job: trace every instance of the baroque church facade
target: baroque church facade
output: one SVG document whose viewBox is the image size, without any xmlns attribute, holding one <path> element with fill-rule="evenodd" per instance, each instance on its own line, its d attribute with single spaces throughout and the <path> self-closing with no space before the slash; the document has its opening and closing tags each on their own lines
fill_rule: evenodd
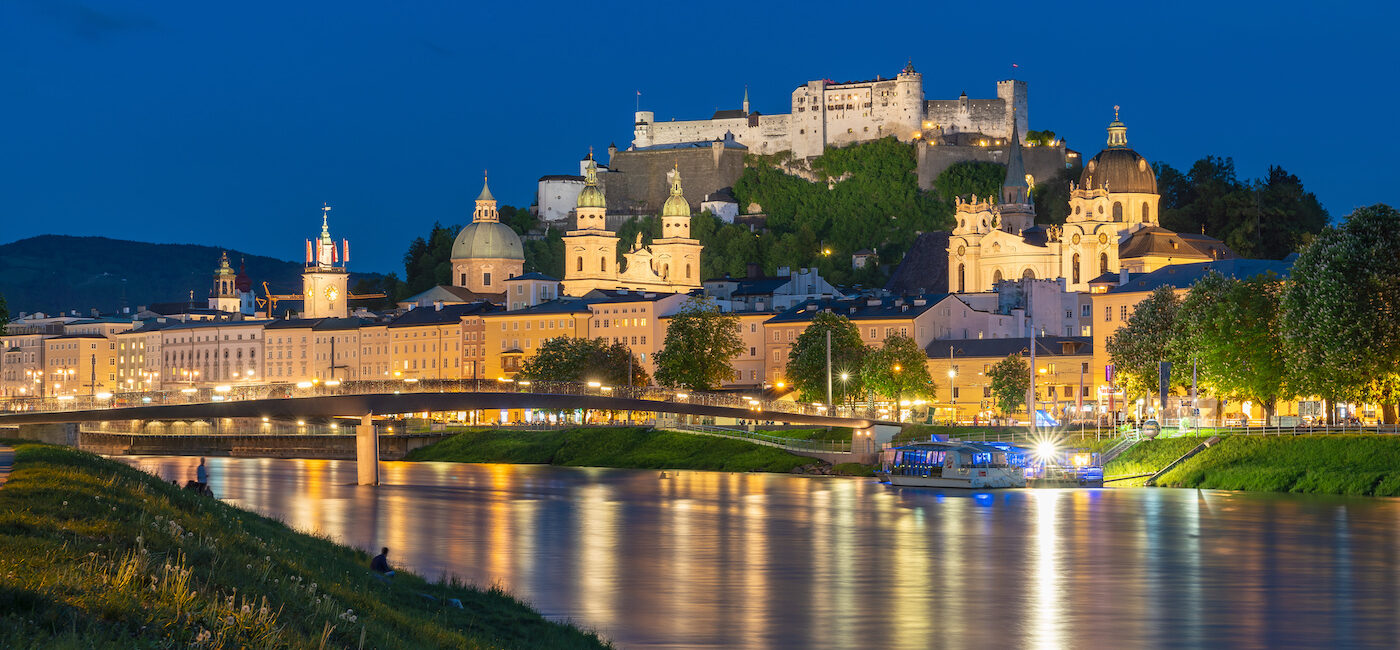
<svg viewBox="0 0 1400 650">
<path fill-rule="evenodd" d="M 1001 280 L 1032 279 L 1064 279 L 1065 290 L 1087 292 L 1092 281 L 1105 274 L 1150 272 L 1165 266 L 1237 257 L 1222 241 L 1203 235 L 1176 233 L 1159 226 L 1159 196 L 1154 172 L 1146 159 L 1128 146 L 1125 126 L 1116 113 L 1108 128 L 1107 147 L 1085 164 L 1078 183 L 1071 186 L 1070 212 L 1064 225 L 1039 226 L 1034 223 L 1035 214 L 1017 135 L 1013 129 L 1005 179 L 1000 196 L 957 201 L 954 227 L 948 246 L 949 292 L 990 292 Z"/>
<path fill-rule="evenodd" d="M 690 236 L 691 210 L 684 196 L 678 168 L 668 173 L 670 193 L 660 212 L 661 236 L 644 246 L 640 233 L 625 254 L 622 268 L 615 262 L 620 238 L 606 226 L 606 198 L 598 183 L 596 163 L 590 159 L 585 166 L 584 188 L 579 194 L 575 211 L 575 228 L 564 235 L 565 262 L 564 295 L 581 296 L 595 290 L 629 290 L 665 293 L 685 293 L 702 288 L 700 277 L 701 244 Z"/>
</svg>

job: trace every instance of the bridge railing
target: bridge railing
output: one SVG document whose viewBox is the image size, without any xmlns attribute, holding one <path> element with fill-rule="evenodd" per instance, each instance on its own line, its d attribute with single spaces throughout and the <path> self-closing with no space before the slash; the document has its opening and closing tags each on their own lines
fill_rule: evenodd
<svg viewBox="0 0 1400 650">
<path fill-rule="evenodd" d="M 769 433 L 722 427 L 710 425 L 669 422 L 660 428 L 684 432 L 698 433 L 738 439 L 757 441 L 788 449 L 814 451 L 847 453 L 851 451 L 851 440 L 812 440 L 786 437 Z"/>
<path fill-rule="evenodd" d="M 56 412 L 181 404 L 197 404 L 254 400 L 347 395 L 441 393 L 525 393 L 631 399 L 664 403 L 682 403 L 741 409 L 754 412 L 754 419 L 763 419 L 763 412 L 864 419 L 875 419 L 880 412 L 871 405 L 827 407 L 823 405 L 763 398 L 741 393 L 679 391 L 651 386 L 608 386 L 595 382 L 510 381 L 478 379 L 402 379 L 387 380 L 238 384 L 213 387 L 189 387 L 176 390 L 139 391 L 51 397 L 16 397 L 0 399 L 0 413 Z"/>
</svg>

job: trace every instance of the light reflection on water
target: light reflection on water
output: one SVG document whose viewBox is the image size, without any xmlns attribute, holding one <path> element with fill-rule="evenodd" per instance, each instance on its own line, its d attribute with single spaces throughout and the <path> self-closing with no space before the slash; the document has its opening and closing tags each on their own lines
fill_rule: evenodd
<svg viewBox="0 0 1400 650">
<path fill-rule="evenodd" d="M 1400 501 L 1162 489 L 1004 491 L 978 494 L 891 488 L 863 479 L 816 479 L 781 475 L 646 471 L 432 463 L 384 463 L 379 488 L 356 486 L 353 461 L 209 458 L 211 483 L 216 494 L 239 505 L 366 550 L 391 546 L 390 559 L 432 578 L 451 573 L 482 585 L 498 582 L 551 618 L 570 619 L 597 629 L 623 647 L 1010 647 L 1393 646 L 1400 635 Z M 191 479 L 197 458 L 124 458 L 167 479 Z"/>
</svg>

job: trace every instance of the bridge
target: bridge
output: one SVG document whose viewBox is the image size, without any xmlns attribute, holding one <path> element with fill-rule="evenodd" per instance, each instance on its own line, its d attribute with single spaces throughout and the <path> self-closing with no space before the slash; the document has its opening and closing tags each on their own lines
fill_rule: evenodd
<svg viewBox="0 0 1400 650">
<path fill-rule="evenodd" d="M 887 432 L 899 424 L 880 416 L 888 414 L 872 407 L 825 406 L 737 393 L 691 392 L 648 387 L 605 386 L 598 383 L 479 380 L 422 380 L 414 381 L 341 381 L 234 385 L 161 391 L 0 400 L 0 427 L 87 423 L 254 419 L 303 422 L 309 419 L 355 418 L 360 480 L 365 485 L 378 483 L 379 442 L 373 418 L 401 414 L 507 410 L 649 412 L 733 419 L 737 422 L 779 422 L 802 425 L 851 427 L 854 439 L 870 437 L 877 427 Z"/>
</svg>

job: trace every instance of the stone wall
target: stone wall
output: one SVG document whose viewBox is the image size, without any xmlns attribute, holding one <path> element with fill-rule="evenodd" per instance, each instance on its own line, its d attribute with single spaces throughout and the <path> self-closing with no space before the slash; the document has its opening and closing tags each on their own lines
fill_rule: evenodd
<svg viewBox="0 0 1400 650">
<path fill-rule="evenodd" d="M 666 174 L 674 168 L 679 168 L 685 198 L 694 212 L 698 213 L 700 204 L 708 194 L 733 185 L 743 173 L 745 150 L 740 148 L 716 148 L 706 147 L 636 151 L 619 151 L 610 162 L 611 173 L 607 174 L 606 196 L 610 213 L 657 214 L 671 191 Z"/>
<path fill-rule="evenodd" d="M 1006 164 L 1007 148 L 945 145 L 920 145 L 917 149 L 917 171 L 919 188 L 930 191 L 938 175 L 954 163 L 968 161 L 982 161 Z M 1027 171 L 1038 183 L 1051 179 L 1066 166 L 1077 167 L 1079 159 L 1077 152 L 1068 151 L 1064 146 L 1044 147 L 1022 147 L 1023 162 Z"/>
</svg>

